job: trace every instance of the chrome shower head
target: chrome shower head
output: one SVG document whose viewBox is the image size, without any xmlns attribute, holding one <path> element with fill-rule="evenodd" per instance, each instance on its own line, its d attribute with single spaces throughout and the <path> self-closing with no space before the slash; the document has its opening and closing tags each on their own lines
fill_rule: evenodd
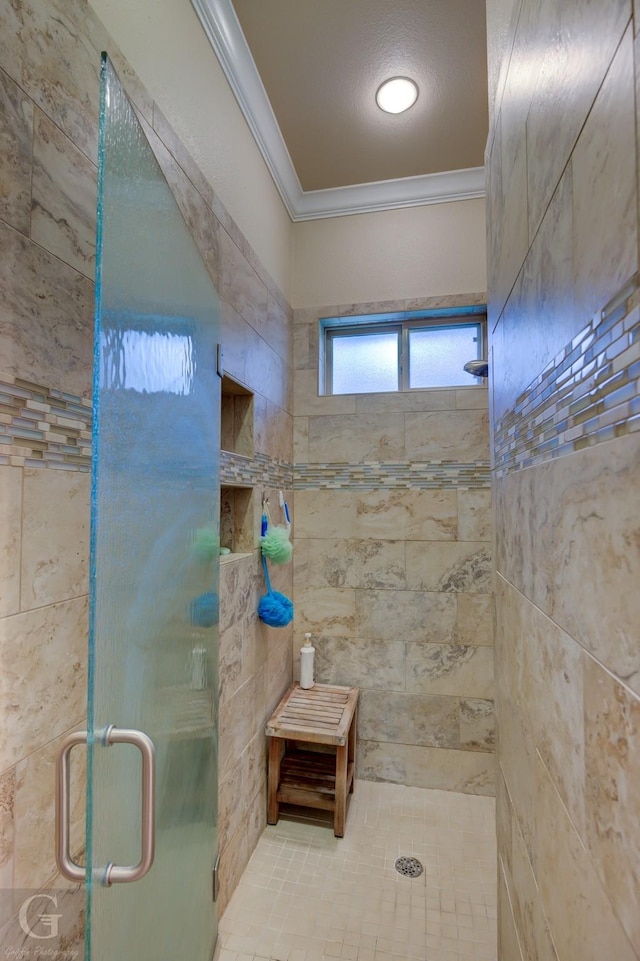
<svg viewBox="0 0 640 961">
<path fill-rule="evenodd" d="M 477 360 L 471 360 L 464 365 L 465 372 L 477 377 L 488 377 L 488 360 L 479 359 Z"/>
</svg>

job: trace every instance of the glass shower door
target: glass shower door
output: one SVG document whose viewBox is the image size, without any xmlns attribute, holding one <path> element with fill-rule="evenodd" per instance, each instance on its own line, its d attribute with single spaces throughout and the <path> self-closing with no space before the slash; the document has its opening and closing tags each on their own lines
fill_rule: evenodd
<svg viewBox="0 0 640 961">
<path fill-rule="evenodd" d="M 217 703 L 219 456 L 220 381 L 216 368 L 220 313 L 216 292 L 143 131 L 108 59 L 103 57 L 100 132 L 94 403 L 94 438 L 89 696 L 89 757 L 87 823 L 87 958 L 93 961 L 209 961 L 215 944 L 216 914 L 212 888 L 217 842 Z M 156 851 L 152 866 L 140 881 L 107 884 L 121 872 L 107 865 L 128 866 L 139 863 L 144 832 Z M 140 752 L 133 744 L 115 743 L 111 727 L 143 732 L 155 748 L 154 786 Z M 142 809 L 152 801 L 155 790 L 155 812 L 148 826 Z"/>
</svg>

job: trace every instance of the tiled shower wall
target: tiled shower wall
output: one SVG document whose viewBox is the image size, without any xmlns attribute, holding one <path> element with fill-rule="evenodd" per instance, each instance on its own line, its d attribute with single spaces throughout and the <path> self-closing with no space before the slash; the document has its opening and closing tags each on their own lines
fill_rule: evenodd
<svg viewBox="0 0 640 961">
<path fill-rule="evenodd" d="M 489 297 L 497 539 L 497 658 L 499 898 L 500 957 L 514 961 L 534 958 L 546 961 L 631 961 L 640 957 L 640 648 L 637 641 L 640 616 L 640 290 L 638 284 L 638 193 L 637 92 L 640 79 L 639 21 L 629 0 L 566 0 L 561 4 L 516 2 L 494 110 L 495 121 L 488 143 Z"/>
<path fill-rule="evenodd" d="M 361 689 L 357 771 L 362 778 L 490 795 L 494 789 L 493 655 L 493 574 L 487 390 L 481 387 L 400 393 L 318 396 L 318 318 L 484 303 L 484 294 L 456 296 L 294 311 L 294 429 L 295 549 L 294 554 L 295 660 L 305 631 L 312 631 L 316 653 L 316 677 L 323 682 L 356 685 Z"/>
<path fill-rule="evenodd" d="M 251 429 L 256 457 L 239 459 L 255 487 L 254 508 L 264 489 L 283 485 L 291 475 L 291 319 L 288 305 L 244 239 L 84 0 L 43 0 L 22 5 L 0 0 L 0 382 L 0 614 L 0 658 L 2 685 L 0 768 L 0 887 L 37 889 L 55 876 L 53 848 L 54 757 L 61 735 L 83 722 L 86 703 L 87 603 L 90 411 L 97 134 L 100 50 L 107 49 L 138 111 L 153 148 L 222 298 L 225 359 L 228 374 L 255 392 Z M 220 792 L 221 908 L 226 903 L 265 822 L 264 720 L 291 679 L 291 630 L 268 631 L 253 614 L 263 588 L 257 550 L 227 561 L 221 570 L 220 655 Z M 292 567 L 279 571 L 275 586 L 291 593 Z M 84 804 L 79 792 L 75 804 L 79 847 Z M 226 460 L 227 483 L 238 483 L 234 464 Z M 258 535 L 259 506 L 254 510 L 254 534 Z"/>
</svg>

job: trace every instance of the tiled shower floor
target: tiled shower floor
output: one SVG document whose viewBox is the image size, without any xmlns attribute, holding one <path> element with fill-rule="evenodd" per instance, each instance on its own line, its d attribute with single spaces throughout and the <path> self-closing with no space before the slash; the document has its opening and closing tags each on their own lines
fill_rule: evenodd
<svg viewBox="0 0 640 961">
<path fill-rule="evenodd" d="M 446 961 L 496 961 L 496 873 L 495 802 L 488 798 L 357 780 L 349 811 L 345 838 L 336 839 L 328 825 L 282 817 L 276 826 L 267 826 L 219 925 L 219 961 L 335 961 L 342 958 L 351 961 Z M 424 864 L 424 873 L 416 879 L 400 876 L 393 867 L 399 855 L 415 856 Z"/>
</svg>

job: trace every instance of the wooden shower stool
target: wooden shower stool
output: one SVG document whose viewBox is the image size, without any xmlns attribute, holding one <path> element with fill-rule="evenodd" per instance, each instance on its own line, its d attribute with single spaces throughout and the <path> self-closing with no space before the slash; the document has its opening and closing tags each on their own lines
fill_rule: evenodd
<svg viewBox="0 0 640 961">
<path fill-rule="evenodd" d="M 334 811 L 334 833 L 336 837 L 344 837 L 347 795 L 354 789 L 358 688 L 316 684 L 306 691 L 296 683 L 288 690 L 267 723 L 266 734 L 269 740 L 268 793 L 267 822 L 276 825 L 279 817 L 280 802 Z M 335 746 L 335 753 L 298 749 L 298 743 Z"/>
</svg>

